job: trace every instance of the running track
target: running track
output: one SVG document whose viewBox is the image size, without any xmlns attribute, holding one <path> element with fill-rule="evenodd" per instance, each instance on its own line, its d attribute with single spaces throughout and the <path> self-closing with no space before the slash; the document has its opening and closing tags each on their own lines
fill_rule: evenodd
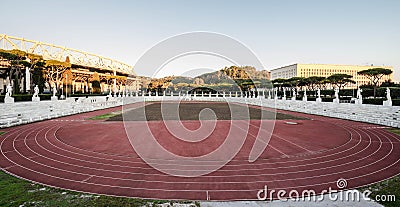
<svg viewBox="0 0 400 207">
<path fill-rule="evenodd" d="M 242 149 L 231 162 L 217 171 L 204 176 L 193 178 L 175 177 L 160 172 L 147 165 L 133 150 L 126 136 L 122 122 L 89 121 L 84 119 L 97 115 L 122 109 L 112 108 L 99 111 L 86 113 L 4 129 L 6 133 L 0 136 L 0 167 L 10 174 L 45 185 L 78 191 L 100 194 L 157 199 L 176 199 L 207 200 L 207 194 L 210 200 L 256 200 L 258 191 L 268 184 L 268 189 L 281 190 L 314 190 L 318 192 L 329 189 L 337 189 L 336 182 L 340 177 L 347 180 L 347 188 L 353 188 L 384 180 L 400 173 L 400 137 L 385 130 L 381 126 L 357 122 L 285 111 L 281 112 L 309 118 L 311 120 L 295 120 L 299 125 L 288 125 L 284 119 L 276 121 L 273 137 L 265 151 L 254 164 L 247 161 L 248 154 L 254 142 L 254 132 L 258 130 L 260 121 L 252 121 L 248 135 Z M 159 143 L 172 152 L 184 156 L 198 156 L 216 149 L 222 142 L 229 126 L 226 121 L 218 121 L 217 130 L 209 138 L 194 145 L 170 137 L 162 122 L 151 122 L 149 126 L 157 132 Z M 185 126 L 196 128 L 196 121 L 186 121 Z"/>
</svg>

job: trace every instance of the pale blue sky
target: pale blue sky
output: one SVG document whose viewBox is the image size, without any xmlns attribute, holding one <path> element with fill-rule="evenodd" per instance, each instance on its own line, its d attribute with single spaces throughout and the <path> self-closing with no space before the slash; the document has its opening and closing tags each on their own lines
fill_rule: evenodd
<svg viewBox="0 0 400 207">
<path fill-rule="evenodd" d="M 209 31 L 225 34 L 239 40 L 255 52 L 263 63 L 266 70 L 298 62 L 303 63 L 353 64 L 364 65 L 369 64 L 394 66 L 396 71 L 400 69 L 400 0 L 356 0 L 352 1 L 336 0 L 324 0 L 240 1 L 197 1 L 191 0 L 177 1 L 98 1 L 82 0 L 78 1 L 7 1 L 1 3 L 0 22 L 0 33 L 46 42 L 86 51 L 113 58 L 133 65 L 144 52 L 160 41 L 174 35 L 194 31 Z M 195 67 L 220 67 L 222 63 L 213 64 L 210 60 L 206 65 Z M 141 75 L 152 75 L 144 71 L 135 71 Z M 399 74 L 395 72 L 395 80 L 399 81 Z M 187 63 L 181 67 L 187 67 Z M 178 63 L 173 67 L 179 67 Z"/>
</svg>

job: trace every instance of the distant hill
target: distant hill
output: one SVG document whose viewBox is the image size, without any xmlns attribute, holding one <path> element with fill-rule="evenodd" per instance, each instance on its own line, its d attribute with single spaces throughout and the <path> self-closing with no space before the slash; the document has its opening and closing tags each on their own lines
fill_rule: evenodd
<svg viewBox="0 0 400 207">
<path fill-rule="evenodd" d="M 260 79 L 269 80 L 269 72 L 265 70 L 259 71 L 257 71 L 254 67 L 250 66 L 244 66 L 240 67 L 236 66 L 229 66 L 231 67 L 226 67 L 218 71 L 210 73 L 203 74 L 196 77 L 203 79 L 206 84 L 230 83 L 234 80 L 255 80 Z"/>
<path fill-rule="evenodd" d="M 155 90 L 160 91 L 170 88 L 172 90 L 190 90 L 191 88 L 202 87 L 206 87 L 211 88 L 217 90 L 229 91 L 242 90 L 247 90 L 257 85 L 257 87 L 264 87 L 269 84 L 270 84 L 269 80 L 270 76 L 269 72 L 265 70 L 257 71 L 254 67 L 250 66 L 244 66 L 240 67 L 236 66 L 230 66 L 214 72 L 208 73 L 203 74 L 193 78 L 189 77 L 177 76 L 170 76 L 162 78 L 152 79 L 148 87 L 150 90 L 155 91 Z"/>
</svg>

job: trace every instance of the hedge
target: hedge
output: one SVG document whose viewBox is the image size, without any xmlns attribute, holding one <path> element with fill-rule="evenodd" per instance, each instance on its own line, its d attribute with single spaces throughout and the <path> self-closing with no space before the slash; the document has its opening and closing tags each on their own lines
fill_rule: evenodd
<svg viewBox="0 0 400 207">
<path fill-rule="evenodd" d="M 383 105 L 383 101 L 387 100 L 382 98 L 377 98 L 375 99 L 363 99 L 363 104 L 381 105 Z M 392 105 L 395 106 L 400 106 L 400 99 L 392 99 Z"/>
<path fill-rule="evenodd" d="M 363 104 L 379 105 L 383 105 L 383 101 L 386 99 L 378 98 L 380 99 L 365 99 L 363 100 Z"/>
<path fill-rule="evenodd" d="M 396 87 L 389 87 L 392 99 L 400 99 L 400 88 Z M 378 88 L 376 92 L 376 96 L 379 97 L 385 97 L 386 99 L 386 88 Z M 362 95 L 364 96 L 362 97 L 373 97 L 373 89 L 363 89 Z"/>
<path fill-rule="evenodd" d="M 87 94 L 78 93 L 74 94 L 68 94 L 68 97 L 82 97 L 97 96 L 106 96 L 109 94 Z"/>
<path fill-rule="evenodd" d="M 351 97 L 356 96 L 357 90 L 357 89 L 344 89 L 339 91 L 339 96 Z M 320 90 L 321 98 L 324 97 L 333 97 L 335 92 L 333 91 L 335 90 Z M 317 92 L 315 91 L 307 91 L 307 95 L 310 96 L 315 97 Z M 297 91 L 297 95 L 302 96 L 303 96 L 304 92 L 305 91 Z M 283 92 L 282 91 L 278 91 L 278 96 L 283 96 Z M 290 91 L 286 91 L 286 95 L 289 96 L 292 92 Z"/>
<path fill-rule="evenodd" d="M 343 100 L 343 97 L 356 97 L 357 93 L 357 89 L 343 89 L 339 91 L 339 95 Z M 400 87 L 389 87 L 390 89 L 392 99 L 400 99 Z M 321 95 L 321 99 L 323 97 L 333 97 L 335 92 L 331 89 L 332 90 L 322 90 L 320 91 Z M 381 97 L 386 98 L 386 87 L 380 87 L 382 88 L 377 88 L 376 95 L 376 97 Z M 364 98 L 367 97 L 373 97 L 373 89 L 367 88 L 363 88 L 362 95 Z M 316 95 L 316 91 L 307 91 L 307 95 L 310 96 L 314 96 Z M 305 91 L 299 91 L 297 92 L 299 96 L 303 96 L 304 92 Z M 283 96 L 283 92 L 282 91 L 278 91 L 278 96 Z M 286 94 L 288 97 L 291 93 L 292 92 L 288 90 L 287 92 L 286 90 Z"/>
</svg>

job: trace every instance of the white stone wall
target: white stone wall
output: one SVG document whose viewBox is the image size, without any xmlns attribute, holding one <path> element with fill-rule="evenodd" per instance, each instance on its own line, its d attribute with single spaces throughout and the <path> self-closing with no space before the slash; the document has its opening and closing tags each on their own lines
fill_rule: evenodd
<svg viewBox="0 0 400 207">
<path fill-rule="evenodd" d="M 23 124 L 49 119 L 70 115 L 80 113 L 86 112 L 118 106 L 122 104 L 122 101 L 118 99 L 113 99 L 106 101 L 106 96 L 99 96 L 97 97 L 91 97 L 87 98 L 83 97 L 77 98 L 67 98 L 67 100 L 50 101 L 30 102 L 19 102 L 7 104 L 3 103 L 0 104 L 1 111 L 0 112 L 0 128 L 8 127 Z"/>
<path fill-rule="evenodd" d="M 260 96 L 256 98 L 230 97 L 217 97 L 214 93 L 213 97 L 203 96 L 156 96 L 120 97 L 116 98 L 110 97 L 100 96 L 85 98 L 86 97 L 75 98 L 73 97 L 66 100 L 52 101 L 28 102 L 19 102 L 11 104 L 0 103 L 0 128 L 22 124 L 69 115 L 86 112 L 138 102 L 145 101 L 213 101 L 218 102 L 227 101 L 261 106 L 324 116 L 370 123 L 393 127 L 400 127 L 400 106 L 387 106 L 359 104 L 323 102 L 319 103 L 311 101 L 277 100 L 271 99 L 267 99 Z"/>
</svg>

